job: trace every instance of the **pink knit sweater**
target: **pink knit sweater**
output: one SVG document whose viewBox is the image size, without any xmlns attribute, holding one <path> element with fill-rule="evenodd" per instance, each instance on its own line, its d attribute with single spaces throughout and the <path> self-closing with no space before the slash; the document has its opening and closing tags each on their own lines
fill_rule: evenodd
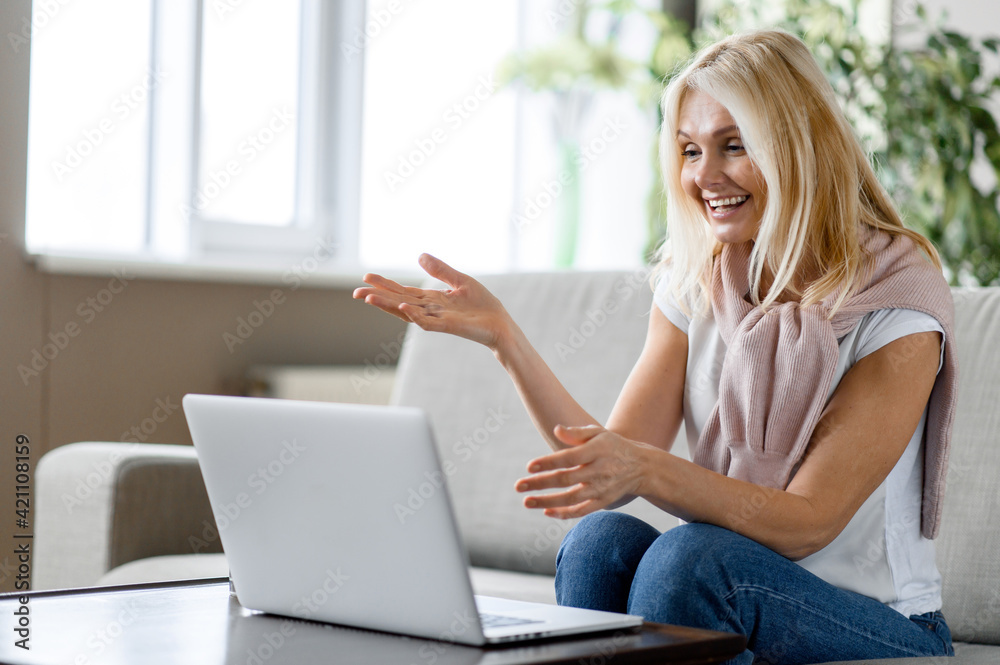
<svg viewBox="0 0 1000 665">
<path fill-rule="evenodd" d="M 805 308 L 795 301 L 771 305 L 766 315 L 745 298 L 749 293 L 748 266 L 752 244 L 726 245 L 713 266 L 712 297 L 714 316 L 727 348 L 720 379 L 720 397 L 699 439 L 694 455 L 695 463 L 728 476 L 779 489 L 786 488 L 809 443 L 824 408 L 838 360 L 838 340 L 855 327 L 866 314 L 880 309 L 903 308 L 923 312 L 938 320 L 945 332 L 944 361 L 931 393 L 925 432 L 923 494 L 921 530 L 925 537 L 934 538 L 939 530 L 951 433 L 957 394 L 957 362 L 953 341 L 953 302 L 948 284 L 909 238 L 870 230 L 864 242 L 875 261 L 868 283 L 847 299 L 831 320 L 828 313 L 835 296 Z"/>
</svg>

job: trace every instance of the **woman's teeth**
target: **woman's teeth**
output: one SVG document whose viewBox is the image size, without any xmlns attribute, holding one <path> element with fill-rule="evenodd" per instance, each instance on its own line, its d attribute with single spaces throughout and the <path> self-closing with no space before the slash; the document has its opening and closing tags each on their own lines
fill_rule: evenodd
<svg viewBox="0 0 1000 665">
<path fill-rule="evenodd" d="M 738 196 L 721 199 L 709 200 L 708 203 L 713 210 L 721 211 L 728 208 L 733 208 L 746 201 L 748 197 L 746 194 L 742 196 Z"/>
</svg>

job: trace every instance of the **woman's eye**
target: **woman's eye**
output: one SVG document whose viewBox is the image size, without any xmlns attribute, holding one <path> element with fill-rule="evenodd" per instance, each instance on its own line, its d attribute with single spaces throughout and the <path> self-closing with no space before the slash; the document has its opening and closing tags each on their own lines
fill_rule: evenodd
<svg viewBox="0 0 1000 665">
<path fill-rule="evenodd" d="M 727 151 L 734 153 L 740 153 L 744 151 L 744 145 L 737 143 L 731 143 L 726 146 Z"/>
<path fill-rule="evenodd" d="M 697 151 L 692 149 L 687 149 L 682 151 L 681 156 L 686 159 L 692 159 L 701 153 Z"/>
</svg>

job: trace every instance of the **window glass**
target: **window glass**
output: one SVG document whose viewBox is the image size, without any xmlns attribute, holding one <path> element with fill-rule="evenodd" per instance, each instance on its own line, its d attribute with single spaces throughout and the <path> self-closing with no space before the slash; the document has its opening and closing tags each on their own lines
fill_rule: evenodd
<svg viewBox="0 0 1000 665">
<path fill-rule="evenodd" d="M 464 2 L 460 0 L 423 0 L 419 2 L 369 1 L 365 34 L 359 40 L 365 62 L 361 216 L 359 257 L 364 264 L 413 269 L 419 252 L 427 251 L 468 270 L 495 271 L 508 266 L 515 141 L 515 92 L 497 88 L 494 76 L 499 61 L 516 47 L 518 2 Z"/>
<path fill-rule="evenodd" d="M 191 207 L 205 218 L 256 224 L 291 225 L 295 215 L 296 153 L 298 133 L 300 3 L 287 0 L 257 0 L 231 7 L 224 3 L 204 2 L 201 81 L 200 132 L 197 184 Z"/>
<path fill-rule="evenodd" d="M 60 251 L 119 253 L 140 251 L 144 246 L 148 172 L 147 149 L 150 92 L 168 76 L 150 67 L 151 2 L 147 0 L 90 0 L 85 3 L 57 3 L 34 3 L 34 26 L 31 44 L 31 71 L 29 123 L 27 214 L 31 221 L 26 231 L 29 252 Z"/>
</svg>

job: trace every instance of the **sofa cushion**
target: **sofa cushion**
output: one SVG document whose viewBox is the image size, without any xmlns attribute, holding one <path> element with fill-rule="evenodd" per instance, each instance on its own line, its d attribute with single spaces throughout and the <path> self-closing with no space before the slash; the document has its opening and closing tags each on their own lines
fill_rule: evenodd
<svg viewBox="0 0 1000 665">
<path fill-rule="evenodd" d="M 158 554 L 222 551 L 214 527 L 214 522 L 193 447 L 161 444 L 83 442 L 60 446 L 43 456 L 37 468 L 35 551 L 32 569 L 32 588 L 38 590 L 92 585 L 109 569 L 131 560 Z"/>
<path fill-rule="evenodd" d="M 198 467 L 185 459 L 151 459 L 137 458 L 121 466 L 115 489 L 111 535 L 112 540 L 107 567 L 113 568 L 125 563 L 155 555 L 199 553 L 221 553 L 222 549 L 207 493 Z M 159 528 L 167 520 L 171 520 L 172 528 L 168 530 Z M 163 496 L 173 496 L 169 503 L 162 501 Z"/>
<path fill-rule="evenodd" d="M 476 567 L 470 567 L 469 572 L 474 594 L 518 600 L 551 604 L 556 604 L 554 580 L 552 576 Z"/>
<path fill-rule="evenodd" d="M 136 584 L 188 579 L 192 580 L 197 579 L 228 577 L 229 570 L 225 555 L 221 553 L 211 554 L 182 554 L 155 556 L 131 561 L 110 570 L 99 578 L 97 586 Z"/>
<path fill-rule="evenodd" d="M 229 577 L 228 565 L 224 554 L 187 554 L 157 556 L 131 561 L 107 572 L 97 581 L 97 586 L 104 586 L 151 583 L 187 579 L 199 579 Z M 474 594 L 552 604 L 556 602 L 553 576 L 485 568 L 471 567 L 469 572 Z"/>
<path fill-rule="evenodd" d="M 469 341 L 440 333 L 428 333 L 410 325 L 401 357 L 393 400 L 397 404 L 419 406 L 428 411 L 438 442 L 458 522 L 473 565 L 534 573 L 554 573 L 555 553 L 573 521 L 557 521 L 522 506 L 523 497 L 513 490 L 515 481 L 526 474 L 526 462 L 550 450 L 532 423 L 508 376 L 487 348 Z M 549 366 L 579 402 L 597 421 L 605 422 L 622 387 L 641 350 L 644 341 L 652 297 L 646 270 L 630 273 L 560 273 L 541 276 L 507 275 L 484 277 L 480 281 L 502 301 Z M 676 519 L 639 499 L 626 508 L 663 530 L 677 523 Z"/>
<path fill-rule="evenodd" d="M 943 611 L 956 640 L 1000 644 L 1000 480 L 1000 304 L 1000 288 L 983 289 L 955 289 L 956 322 L 955 331 L 959 360 L 959 396 L 951 449 L 941 530 L 936 542 L 937 560 L 943 579 Z"/>
</svg>

